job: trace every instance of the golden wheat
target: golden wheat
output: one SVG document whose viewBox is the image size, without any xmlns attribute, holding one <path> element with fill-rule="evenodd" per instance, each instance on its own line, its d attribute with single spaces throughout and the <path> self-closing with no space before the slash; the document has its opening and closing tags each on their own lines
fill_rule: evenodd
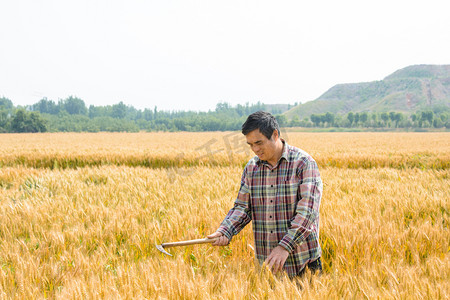
<svg viewBox="0 0 450 300">
<path fill-rule="evenodd" d="M 293 281 L 260 268 L 254 260 L 251 226 L 247 226 L 226 248 L 201 245 L 168 249 L 175 257 L 164 256 L 154 247 L 157 243 L 203 237 L 214 231 L 232 204 L 238 190 L 242 167 L 237 162 L 226 166 L 199 165 L 179 168 L 133 167 L 105 162 L 97 166 L 72 168 L 32 168 L 18 164 L 0 168 L 0 298 L 59 298 L 64 299 L 95 298 L 203 299 L 350 298 L 450 298 L 450 231 L 450 168 L 434 168 L 430 165 L 407 168 L 389 167 L 349 168 L 348 164 L 321 166 L 321 172 L 324 183 L 324 194 L 321 207 L 321 244 L 323 248 L 324 273 L 320 276 L 307 275 L 299 280 Z M 357 134 L 327 135 L 316 138 L 312 135 L 289 136 L 289 143 L 307 148 L 317 145 L 317 152 L 307 150 L 312 154 L 352 158 L 351 153 L 358 153 L 370 161 L 370 154 L 389 160 L 389 153 L 408 155 L 408 146 L 418 145 L 411 153 L 424 153 L 444 161 L 449 152 L 448 133 L 439 135 L 377 134 L 368 137 Z M 40 148 L 63 157 L 85 155 L 105 157 L 110 149 L 113 156 L 128 158 L 130 154 L 139 156 L 139 135 L 113 134 L 86 135 L 89 142 L 83 145 L 83 135 L 55 134 L 53 142 L 43 142 L 47 135 L 20 135 L 22 142 L 0 134 L 0 139 L 11 141 L 1 146 L 3 155 L 15 147 L 15 155 L 40 155 Z M 181 134 L 167 134 L 165 143 L 164 134 L 149 135 L 160 144 L 155 147 L 150 140 L 144 143 L 163 156 L 167 150 L 194 153 L 194 149 L 208 142 L 215 135 L 189 134 L 189 139 Z M 175 137 L 185 141 L 185 146 L 173 147 Z"/>
<path fill-rule="evenodd" d="M 0 135 L 0 166 L 22 166 L 34 168 L 71 168 L 108 165 L 139 166 L 155 168 L 165 167 L 220 166 L 243 166 L 252 155 L 242 135 L 236 132 L 181 133 L 74 133 L 12 134 Z M 446 169 L 450 168 L 450 133 L 313 133 L 283 132 L 282 136 L 291 144 L 299 147 L 310 153 L 322 167 L 355 168 L 375 168 L 384 167 L 397 168 Z"/>
</svg>

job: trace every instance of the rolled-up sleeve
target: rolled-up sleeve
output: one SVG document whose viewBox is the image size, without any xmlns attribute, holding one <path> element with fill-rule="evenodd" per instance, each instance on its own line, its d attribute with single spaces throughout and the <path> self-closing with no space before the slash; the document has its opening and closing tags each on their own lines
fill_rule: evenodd
<svg viewBox="0 0 450 300">
<path fill-rule="evenodd" d="M 251 208 L 251 204 L 249 182 L 247 167 L 246 167 L 243 172 L 241 179 L 241 185 L 236 199 L 234 203 L 234 207 L 230 209 L 230 210 L 221 224 L 218 229 L 218 231 L 225 235 L 229 239 L 231 240 L 233 236 L 239 233 L 252 219 Z"/>
<path fill-rule="evenodd" d="M 319 215 L 320 202 L 322 194 L 323 186 L 317 164 L 312 158 L 303 160 L 297 171 L 297 173 L 300 179 L 298 190 L 298 200 L 294 216 L 291 220 L 291 224 L 286 234 L 279 243 L 279 245 L 285 248 L 288 252 L 292 252 L 298 244 L 305 240 L 311 232 L 313 223 L 315 222 Z"/>
</svg>

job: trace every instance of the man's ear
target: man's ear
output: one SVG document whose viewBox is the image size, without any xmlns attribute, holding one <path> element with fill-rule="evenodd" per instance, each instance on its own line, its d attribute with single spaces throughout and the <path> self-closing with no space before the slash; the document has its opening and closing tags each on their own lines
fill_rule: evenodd
<svg viewBox="0 0 450 300">
<path fill-rule="evenodd" d="M 275 142 L 279 137 L 279 135 L 278 130 L 275 129 L 272 134 L 272 138 Z"/>
</svg>

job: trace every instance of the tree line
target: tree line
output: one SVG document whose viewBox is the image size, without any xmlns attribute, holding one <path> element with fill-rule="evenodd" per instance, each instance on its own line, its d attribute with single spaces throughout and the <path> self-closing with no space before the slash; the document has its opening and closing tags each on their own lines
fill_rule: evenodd
<svg viewBox="0 0 450 300">
<path fill-rule="evenodd" d="M 443 108 L 435 107 L 434 110 L 428 110 L 420 111 L 410 114 L 405 114 L 401 112 L 350 112 L 344 115 L 334 114 L 328 112 L 324 114 L 312 114 L 309 119 L 301 121 L 296 116 L 289 122 L 289 126 L 314 127 L 323 127 L 327 128 L 331 127 L 354 128 L 385 128 L 389 129 L 402 128 L 450 128 L 450 113 L 448 108 L 442 107 Z"/>
<path fill-rule="evenodd" d="M 225 102 L 217 104 L 215 109 L 207 112 L 183 111 L 159 111 L 156 106 L 152 109 L 139 110 L 122 102 L 113 105 L 101 106 L 87 106 L 82 99 L 71 96 L 57 102 L 44 98 L 35 104 L 24 107 L 15 107 L 10 99 L 4 97 L 0 98 L 0 132 L 91 132 L 108 131 L 112 132 L 163 131 L 229 131 L 240 130 L 242 124 L 248 115 L 259 110 L 264 110 L 273 113 L 282 127 L 312 127 L 328 128 L 332 127 L 357 128 L 450 128 L 450 111 L 449 107 L 436 108 L 432 110 L 422 111 L 409 115 L 399 112 L 372 112 L 350 112 L 344 115 L 331 113 L 319 114 L 313 114 L 308 118 L 300 119 L 297 115 L 289 120 L 282 113 L 291 107 L 290 105 L 283 108 L 259 103 L 232 106 Z"/>
</svg>

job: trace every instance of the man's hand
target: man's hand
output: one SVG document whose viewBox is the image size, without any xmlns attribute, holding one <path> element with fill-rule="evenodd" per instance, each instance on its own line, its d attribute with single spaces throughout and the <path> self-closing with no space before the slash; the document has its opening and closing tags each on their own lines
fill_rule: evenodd
<svg viewBox="0 0 450 300">
<path fill-rule="evenodd" d="M 219 238 L 217 240 L 212 243 L 212 245 L 217 246 L 223 246 L 228 245 L 230 240 L 220 232 L 217 231 L 212 234 L 208 235 L 207 237 L 211 239 L 215 238 Z"/>
<path fill-rule="evenodd" d="M 265 263 L 274 274 L 275 274 L 282 270 L 283 267 L 286 260 L 289 255 L 289 253 L 286 249 L 281 246 L 277 246 L 276 249 L 275 247 L 265 261 Z"/>
</svg>

